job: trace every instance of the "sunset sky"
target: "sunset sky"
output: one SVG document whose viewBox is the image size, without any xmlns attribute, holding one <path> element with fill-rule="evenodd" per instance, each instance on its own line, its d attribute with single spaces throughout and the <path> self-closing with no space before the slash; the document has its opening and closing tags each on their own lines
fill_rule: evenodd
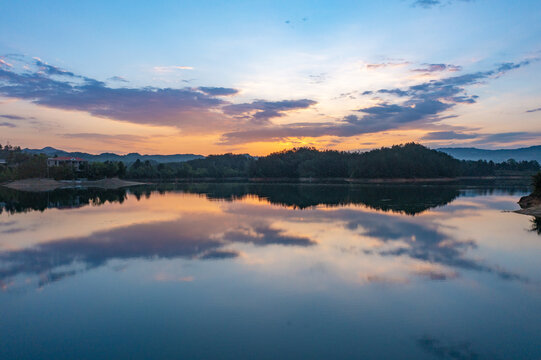
<svg viewBox="0 0 541 360">
<path fill-rule="evenodd" d="M 332 1 L 147 1 L 88 1 L 3 1 L 0 7 L 0 142 L 34 148 L 49 146 L 71 151 L 210 154 L 229 152 L 259 155 L 296 146 L 315 146 L 323 149 L 360 150 L 413 141 L 432 147 L 469 146 L 484 148 L 511 148 L 541 144 L 541 1 L 459 0 Z"/>
</svg>

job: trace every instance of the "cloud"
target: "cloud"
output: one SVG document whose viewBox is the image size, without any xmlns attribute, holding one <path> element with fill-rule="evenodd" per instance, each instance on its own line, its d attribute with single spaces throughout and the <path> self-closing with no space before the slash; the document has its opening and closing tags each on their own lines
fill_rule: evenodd
<svg viewBox="0 0 541 360">
<path fill-rule="evenodd" d="M 0 127 L 8 127 L 12 128 L 16 127 L 16 125 L 8 122 L 0 122 Z"/>
<path fill-rule="evenodd" d="M 264 122 L 271 118 L 284 116 L 287 111 L 305 108 L 316 103 L 310 99 L 274 101 L 259 100 L 246 104 L 233 104 L 221 97 L 234 95 L 238 93 L 237 89 L 221 87 L 171 88 L 142 87 L 138 88 L 114 88 L 101 81 L 75 74 L 44 63 L 38 59 L 31 62 L 27 71 L 19 72 L 10 68 L 0 67 L 0 96 L 26 100 L 35 104 L 57 109 L 83 111 L 98 117 L 141 124 L 173 126 L 185 130 L 205 132 L 230 129 L 235 125 L 243 125 L 250 121 Z"/>
<path fill-rule="evenodd" d="M 541 107 L 539 108 L 528 110 L 525 112 L 530 113 L 541 111 Z"/>
<path fill-rule="evenodd" d="M 125 83 L 130 82 L 124 78 L 120 76 L 114 76 L 107 79 L 110 81 L 123 82 Z"/>
<path fill-rule="evenodd" d="M 310 83 L 315 84 L 320 84 L 324 83 L 327 79 L 327 74 L 325 73 L 321 73 L 317 74 L 312 74 L 308 75 L 308 77 L 310 81 Z"/>
<path fill-rule="evenodd" d="M 284 116 L 287 111 L 303 109 L 309 108 L 311 106 L 317 104 L 317 102 L 309 99 L 302 99 L 298 100 L 291 100 L 273 101 L 257 100 L 250 103 L 233 104 L 222 107 L 225 114 L 231 115 L 236 117 L 247 118 L 252 122 L 261 124 L 266 123 L 272 118 Z"/>
<path fill-rule="evenodd" d="M 95 116 L 130 122 L 157 125 L 166 125 L 180 127 L 205 123 L 218 122 L 218 116 L 213 110 L 226 103 L 224 101 L 196 90 L 185 88 L 181 89 L 145 87 L 141 88 L 111 88 L 102 82 L 84 77 L 49 66 L 45 66 L 42 62 L 36 61 L 39 66 L 38 70 L 19 73 L 10 69 L 0 68 L 0 95 L 30 101 L 36 104 L 59 109 L 85 111 Z M 69 80 L 53 78 L 52 74 L 68 75 Z"/>
<path fill-rule="evenodd" d="M 12 67 L 13 65 L 7 62 L 0 57 L 0 67 L 3 66 L 8 67 Z"/>
<path fill-rule="evenodd" d="M 422 68 L 415 69 L 412 71 L 419 72 L 438 72 L 447 71 L 454 72 L 462 70 L 462 67 L 460 66 L 448 64 L 422 64 L 426 67 Z"/>
<path fill-rule="evenodd" d="M 431 141 L 446 140 L 469 140 L 474 139 L 476 140 L 465 143 L 469 146 L 490 145 L 490 144 L 497 145 L 508 143 L 513 143 L 522 142 L 530 140 L 535 140 L 541 138 L 541 132 L 508 132 L 488 134 L 484 133 L 466 133 L 454 131 L 438 131 L 434 132 L 430 132 L 421 138 L 421 140 Z"/>
<path fill-rule="evenodd" d="M 175 71 L 180 70 L 193 70 L 194 68 L 190 66 L 156 66 L 152 68 L 153 71 L 159 73 L 166 73 Z"/>
<path fill-rule="evenodd" d="M 450 4 L 457 1 L 455 0 L 449 0 L 445 1 L 439 0 L 415 0 L 412 5 L 415 7 L 420 7 L 428 9 L 439 5 L 443 6 L 447 4 Z M 475 0 L 461 0 L 459 1 L 466 2 L 472 2 Z"/>
<path fill-rule="evenodd" d="M 479 137 L 479 134 L 469 133 L 464 133 L 452 131 L 440 131 L 436 132 L 430 132 L 421 138 L 423 140 L 442 140 L 461 139 L 459 140 L 468 139 L 473 139 Z"/>
<path fill-rule="evenodd" d="M 48 75 L 56 75 L 72 77 L 79 77 L 81 76 L 76 75 L 72 72 L 67 71 L 55 66 L 50 65 L 42 61 L 38 58 L 34 58 L 35 62 L 35 63 L 38 67 L 40 72 L 43 72 Z"/>
<path fill-rule="evenodd" d="M 232 250 L 212 250 L 208 252 L 207 252 L 200 257 L 198 258 L 205 260 L 214 260 L 229 259 L 238 257 L 240 255 L 238 251 Z"/>
<path fill-rule="evenodd" d="M 129 134 L 119 134 L 115 135 L 94 133 L 67 133 L 60 135 L 66 138 L 71 138 L 91 140 L 105 142 L 117 141 L 136 142 L 146 140 L 147 138 L 146 136 L 142 136 Z"/>
<path fill-rule="evenodd" d="M 490 79 L 495 79 L 503 75 L 508 71 L 528 65 L 531 61 L 527 60 L 517 63 L 504 63 L 491 70 L 460 75 L 425 82 L 402 89 L 396 88 L 374 90 L 367 90 L 362 94 L 369 95 L 377 94 L 391 96 L 388 100 L 373 106 L 358 109 L 355 114 L 349 115 L 337 122 L 311 123 L 296 123 L 284 125 L 275 125 L 268 122 L 270 117 L 264 116 L 266 121 L 254 122 L 257 126 L 224 133 L 220 141 L 224 144 L 234 144 L 261 141 L 273 141 L 293 137 L 317 137 L 326 136 L 349 137 L 369 133 L 374 133 L 401 128 L 429 126 L 448 117 L 442 114 L 459 104 L 471 104 L 476 102 L 478 96 L 467 94 L 466 86 L 480 84 Z M 251 110 L 250 104 L 232 105 L 241 112 Z M 270 115 L 278 115 L 269 110 Z M 261 115 L 267 115 L 264 110 Z"/>
<path fill-rule="evenodd" d="M 396 67 L 401 67 L 406 66 L 410 64 L 410 62 L 406 61 L 399 61 L 397 62 L 392 62 L 374 63 L 370 63 L 366 64 L 366 69 L 371 70 L 375 70 L 383 68 Z"/>
<path fill-rule="evenodd" d="M 6 114 L 2 114 L 0 117 L 3 118 L 11 120 L 26 120 L 27 118 L 21 116 L 15 115 Z"/>
<path fill-rule="evenodd" d="M 237 89 L 221 87 L 199 87 L 196 89 L 208 95 L 213 96 L 228 96 L 237 94 L 239 92 Z"/>
<path fill-rule="evenodd" d="M 500 133 L 487 135 L 483 138 L 483 142 L 488 143 L 516 142 L 535 139 L 539 139 L 541 136 L 541 132 L 503 132 L 505 133 Z"/>
<path fill-rule="evenodd" d="M 413 4 L 413 6 L 417 6 L 427 8 L 429 8 L 433 6 L 441 4 L 441 1 L 439 0 L 416 0 Z"/>
<path fill-rule="evenodd" d="M 366 114 L 361 116 L 355 115 L 346 116 L 340 122 L 326 123 L 298 123 L 278 126 L 274 125 L 247 130 L 225 133 L 222 137 L 222 143 L 229 144 L 258 141 L 272 141 L 292 137 L 316 137 L 327 136 L 348 137 L 368 133 L 374 133 L 400 127 L 417 121 L 436 122 L 438 114 L 452 107 L 453 105 L 433 100 L 426 100 L 407 106 L 386 103 L 358 110 Z"/>
</svg>

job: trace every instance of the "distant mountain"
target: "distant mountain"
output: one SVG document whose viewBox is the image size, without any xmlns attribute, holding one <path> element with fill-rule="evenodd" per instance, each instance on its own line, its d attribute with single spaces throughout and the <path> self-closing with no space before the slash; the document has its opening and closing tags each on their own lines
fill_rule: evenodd
<svg viewBox="0 0 541 360">
<path fill-rule="evenodd" d="M 134 162 L 139 158 L 142 162 L 147 160 L 160 163 L 177 162 L 183 162 L 191 160 L 205 158 L 201 155 L 189 154 L 161 155 L 142 155 L 138 153 L 132 153 L 124 155 L 120 155 L 113 153 L 103 153 L 98 155 L 81 152 L 68 152 L 50 147 L 46 147 L 42 149 L 29 149 L 27 148 L 23 149 L 24 152 L 34 154 L 45 154 L 50 157 L 56 156 L 80 157 L 89 161 L 121 161 L 128 164 Z"/>
<path fill-rule="evenodd" d="M 477 160 L 481 159 L 489 161 L 491 160 L 495 162 L 502 162 L 512 158 L 518 161 L 527 160 L 536 160 L 541 163 L 541 145 L 539 146 L 534 146 L 525 148 L 509 149 L 489 150 L 474 148 L 439 148 L 435 150 L 444 152 L 458 159 L 465 160 Z"/>
</svg>

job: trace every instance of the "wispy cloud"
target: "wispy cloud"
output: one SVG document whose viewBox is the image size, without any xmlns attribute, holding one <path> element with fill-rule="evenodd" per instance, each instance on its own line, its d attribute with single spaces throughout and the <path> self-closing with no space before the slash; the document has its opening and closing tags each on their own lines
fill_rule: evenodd
<svg viewBox="0 0 541 360">
<path fill-rule="evenodd" d="M 528 110 L 525 112 L 530 113 L 541 111 L 541 107 L 539 108 Z"/>
<path fill-rule="evenodd" d="M 2 57 L 0 57 L 0 67 L 3 66 L 8 67 L 12 67 L 12 64 L 9 63 L 2 59 Z"/>
<path fill-rule="evenodd" d="M 449 64 L 421 64 L 425 67 L 421 68 L 419 68 L 412 70 L 415 72 L 440 72 L 445 71 L 454 72 L 462 70 L 462 67 L 460 66 Z"/>
<path fill-rule="evenodd" d="M 248 103 L 227 105 L 223 109 L 226 114 L 244 118 L 248 118 L 251 122 L 259 124 L 263 123 L 267 123 L 270 119 L 284 116 L 285 112 L 294 110 L 305 109 L 316 104 L 315 101 L 308 99 L 302 99 L 298 100 L 292 100 L 272 101 L 258 100 Z"/>
<path fill-rule="evenodd" d="M 16 126 L 17 125 L 7 122 L 0 122 L 0 127 L 6 127 L 15 128 Z"/>
<path fill-rule="evenodd" d="M 415 7 L 419 7 L 426 8 L 426 9 L 431 8 L 435 6 L 441 6 L 448 5 L 457 1 L 457 0 L 415 0 L 412 5 Z M 472 2 L 475 0 L 458 0 L 459 1 L 466 2 Z"/>
<path fill-rule="evenodd" d="M 187 66 L 156 66 L 152 68 L 153 71 L 159 73 L 166 73 L 175 71 L 180 70 L 193 70 L 194 68 L 195 67 Z"/>
<path fill-rule="evenodd" d="M 229 96 L 237 94 L 239 92 L 237 89 L 221 87 L 199 87 L 196 89 L 208 95 L 213 96 Z"/>
<path fill-rule="evenodd" d="M 92 133 L 68 133 L 64 134 L 61 134 L 61 136 L 66 138 L 83 139 L 96 141 L 107 142 L 115 141 L 116 142 L 137 142 L 146 140 L 149 137 L 144 136 L 128 134 L 120 134 L 112 135 L 108 134 Z"/>
<path fill-rule="evenodd" d="M 123 82 L 125 83 L 130 82 L 124 78 L 120 76 L 114 76 L 107 79 L 110 81 Z"/>
<path fill-rule="evenodd" d="M 500 146 L 504 144 L 522 143 L 541 138 L 541 132 L 528 132 L 524 131 L 516 132 L 486 133 L 478 133 L 472 132 L 466 133 L 454 131 L 440 131 L 436 132 L 430 132 L 421 138 L 421 140 L 433 142 L 431 141 L 450 140 L 469 140 L 465 143 L 461 143 L 464 145 L 473 146 L 477 146 L 481 145 L 486 146 Z"/>
<path fill-rule="evenodd" d="M 528 140 L 533 140 L 541 138 L 541 132 L 527 132 L 521 131 L 523 132 L 506 132 L 487 135 L 482 139 L 483 143 L 493 143 L 498 144 L 503 143 L 522 142 Z"/>
<path fill-rule="evenodd" d="M 453 140 L 474 139 L 479 137 L 479 134 L 469 133 L 465 133 L 453 131 L 439 131 L 437 132 L 430 132 L 423 137 L 422 136 L 422 140 Z"/>
<path fill-rule="evenodd" d="M 34 60 L 39 69 L 39 72 L 42 72 L 48 75 L 57 75 L 73 77 L 81 77 L 76 75 L 72 72 L 64 70 L 58 67 L 50 65 L 44 62 L 40 59 L 35 57 Z"/>
<path fill-rule="evenodd" d="M 0 114 L 0 117 L 3 118 L 11 120 L 25 120 L 28 118 L 20 116 L 16 115 L 6 114 Z"/>
<path fill-rule="evenodd" d="M 374 70 L 386 68 L 403 67 L 411 64 L 407 61 L 389 61 L 391 62 L 373 63 L 369 63 L 365 65 L 367 70 Z"/>
</svg>

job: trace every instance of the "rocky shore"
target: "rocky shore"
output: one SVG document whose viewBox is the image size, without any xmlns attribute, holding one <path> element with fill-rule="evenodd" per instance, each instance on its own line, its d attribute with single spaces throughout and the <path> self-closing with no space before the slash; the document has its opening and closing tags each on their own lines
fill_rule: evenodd
<svg viewBox="0 0 541 360">
<path fill-rule="evenodd" d="M 520 199 L 518 203 L 521 209 L 514 212 L 518 213 L 537 217 L 541 217 L 541 196 L 533 193 L 531 195 L 525 196 Z"/>
</svg>

